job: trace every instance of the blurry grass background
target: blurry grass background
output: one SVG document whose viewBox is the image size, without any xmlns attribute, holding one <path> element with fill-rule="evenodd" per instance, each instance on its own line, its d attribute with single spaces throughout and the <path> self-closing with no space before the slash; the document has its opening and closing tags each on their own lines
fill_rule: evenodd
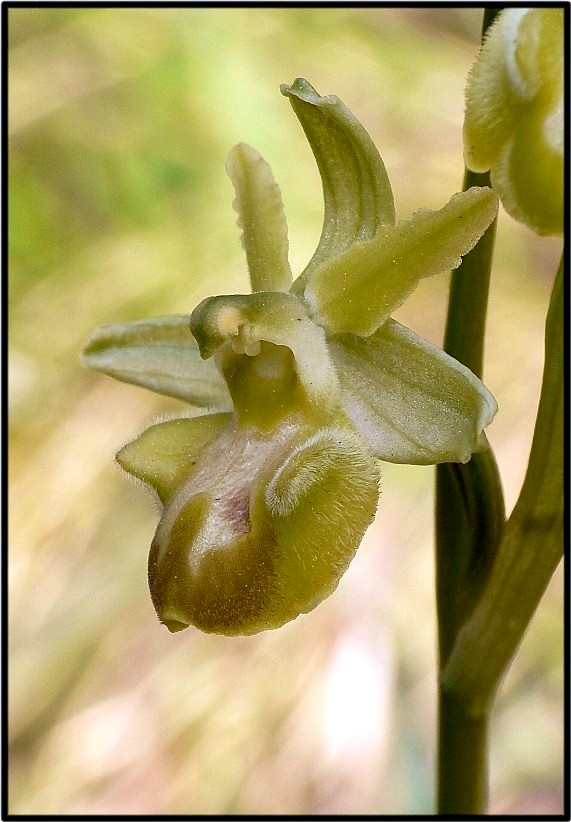
<svg viewBox="0 0 571 822">
<path fill-rule="evenodd" d="M 298 273 L 318 242 L 322 216 L 320 180 L 309 148 L 279 84 L 303 75 L 323 94 L 338 94 L 368 129 L 385 159 L 400 219 L 420 207 L 441 207 L 462 182 L 463 82 L 480 40 L 481 10 L 474 8 L 37 8 L 9 8 L 10 244 L 9 310 L 10 446 L 10 812 L 15 814 L 148 813 L 242 814 L 427 813 L 432 812 L 435 720 L 435 635 L 432 542 L 433 469 L 385 465 L 379 515 L 335 595 L 316 610 L 277 631 L 237 640 L 204 635 L 192 629 L 171 636 L 157 621 L 147 591 L 145 561 L 158 516 L 151 500 L 116 471 L 112 454 L 158 414 L 182 410 L 182 404 L 80 369 L 79 351 L 88 334 L 99 325 L 191 310 L 203 296 L 248 290 L 225 164 L 227 151 L 240 140 L 254 145 L 271 164 L 282 189 L 289 222 L 292 268 Z M 544 317 L 561 243 L 536 237 L 501 213 L 491 298 L 485 377 L 501 408 L 488 433 L 498 456 L 510 510 L 524 476 L 541 379 Z M 562 576 L 558 570 L 504 685 L 494 715 L 491 757 L 492 812 L 513 814 L 562 811 Z M 442 342 L 448 277 L 425 280 L 397 317 L 434 342 Z"/>
</svg>

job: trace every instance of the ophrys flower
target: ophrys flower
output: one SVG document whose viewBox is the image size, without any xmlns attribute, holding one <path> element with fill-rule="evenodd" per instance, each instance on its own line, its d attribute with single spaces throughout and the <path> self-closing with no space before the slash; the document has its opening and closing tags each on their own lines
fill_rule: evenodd
<svg viewBox="0 0 571 822">
<path fill-rule="evenodd" d="M 466 115 L 464 129 L 464 150 L 466 166 L 477 173 L 491 170 L 491 181 L 508 213 L 540 234 L 561 234 L 563 230 L 563 191 L 564 169 L 563 159 L 564 79 L 564 9 L 544 7 L 532 8 L 513 7 L 501 10 L 488 32 L 484 44 L 470 72 L 466 93 Z"/>
<path fill-rule="evenodd" d="M 365 129 L 335 96 L 321 97 L 306 81 L 297 79 L 291 87 L 283 86 L 311 144 L 323 182 L 325 218 L 317 249 L 302 274 L 293 282 L 288 260 L 287 228 L 280 193 L 269 166 L 254 149 L 240 143 L 229 155 L 228 170 L 233 183 L 253 294 L 208 297 L 187 316 L 165 317 L 97 330 L 83 353 L 87 364 L 117 378 L 186 400 L 196 408 L 210 410 L 152 425 L 116 455 L 120 466 L 155 489 L 164 507 L 149 558 L 149 585 L 158 616 L 172 632 L 191 624 L 211 633 L 249 634 L 279 626 L 316 606 L 337 587 L 375 513 L 379 492 L 379 460 L 420 464 L 470 460 L 496 410 L 495 400 L 478 378 L 444 352 L 389 317 L 423 278 L 450 269 L 471 249 L 497 214 L 497 197 L 487 188 L 457 194 L 439 211 L 419 211 L 409 220 L 396 223 L 392 193 L 383 162 Z"/>
</svg>

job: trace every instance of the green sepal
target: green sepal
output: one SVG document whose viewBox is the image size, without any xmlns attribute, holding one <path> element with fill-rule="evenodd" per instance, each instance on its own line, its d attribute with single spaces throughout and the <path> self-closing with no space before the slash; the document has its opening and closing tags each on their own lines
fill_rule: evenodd
<svg viewBox="0 0 571 822">
<path fill-rule="evenodd" d="M 343 407 L 362 437 L 377 457 L 387 462 L 413 464 L 432 464 L 444 462 L 467 462 L 474 451 L 486 446 L 482 431 L 491 421 L 498 408 L 494 397 L 474 374 L 439 348 L 393 320 L 388 320 L 375 334 L 367 338 L 352 334 L 339 335 L 329 338 L 329 350 L 337 371 L 342 393 Z"/>
<path fill-rule="evenodd" d="M 239 216 L 238 225 L 242 230 L 242 243 L 246 254 L 252 291 L 288 291 L 291 285 L 292 277 L 288 259 L 287 225 L 280 190 L 274 179 L 271 168 L 256 150 L 241 142 L 230 151 L 226 167 L 237 195 L 233 204 Z"/>
<path fill-rule="evenodd" d="M 173 315 L 128 323 L 103 326 L 95 330 L 85 345 L 82 356 L 83 364 L 118 380 L 150 389 L 157 393 L 183 400 L 198 407 L 231 408 L 231 400 L 225 383 L 214 364 L 202 362 L 196 342 L 190 332 L 188 315 Z"/>
<path fill-rule="evenodd" d="M 381 224 L 392 224 L 395 220 L 394 202 L 390 183 L 382 160 L 368 133 L 351 112 L 335 95 L 321 97 L 305 79 L 297 78 L 292 86 L 281 85 L 281 93 L 288 97 L 314 153 L 322 180 L 325 211 L 322 231 L 318 246 L 307 267 L 294 284 L 293 291 L 301 293 L 309 274 L 323 262 L 357 242 L 373 238 Z"/>
<path fill-rule="evenodd" d="M 198 454 L 210 442 L 228 425 L 232 417 L 232 413 L 214 413 L 190 418 L 186 417 L 173 419 L 152 425 L 134 440 L 127 444 L 116 454 L 116 461 L 125 471 L 155 489 L 161 501 L 165 505 L 182 484 L 195 465 Z"/>
<path fill-rule="evenodd" d="M 313 311 L 314 320 L 331 333 L 352 332 L 364 336 L 371 335 L 398 308 L 416 287 L 420 280 L 457 267 L 461 257 L 473 248 L 497 214 L 498 200 L 492 189 L 475 187 L 465 192 L 455 194 L 445 206 L 437 211 L 422 210 L 415 213 L 410 220 L 400 222 L 393 226 L 382 226 L 373 240 L 356 243 L 340 254 L 321 264 L 310 276 L 304 296 Z"/>
</svg>

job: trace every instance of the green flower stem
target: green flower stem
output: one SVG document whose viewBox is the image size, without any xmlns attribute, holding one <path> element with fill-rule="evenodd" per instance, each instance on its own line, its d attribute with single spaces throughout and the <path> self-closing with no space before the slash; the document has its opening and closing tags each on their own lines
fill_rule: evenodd
<svg viewBox="0 0 571 822">
<path fill-rule="evenodd" d="M 447 321 L 444 343 L 444 349 L 469 368 L 478 377 L 482 377 L 483 365 L 484 334 L 487 310 L 491 263 L 495 242 L 497 218 L 489 227 L 473 249 L 463 257 L 462 263 L 454 273 L 451 280 Z M 471 186 L 491 186 L 489 172 L 480 174 L 465 170 L 463 190 L 467 191 Z"/>
<path fill-rule="evenodd" d="M 444 625 L 441 631 L 439 703 L 439 813 L 481 813 L 485 811 L 487 788 L 487 744 L 489 716 L 495 694 L 563 553 L 563 320 L 563 259 L 555 280 L 546 325 L 545 365 L 540 400 L 528 469 L 518 501 L 506 525 L 489 574 L 480 575 L 480 582 L 470 588 L 474 575 L 464 570 L 467 594 L 455 597 L 450 584 L 440 580 L 439 618 L 444 619 L 448 607 L 453 628 Z M 439 548 L 450 548 L 452 541 L 448 531 Z M 464 532 L 459 530 L 459 543 L 465 554 Z M 455 580 L 462 578 L 449 559 L 448 567 L 456 570 Z M 455 476 L 450 471 L 443 477 Z"/>
<path fill-rule="evenodd" d="M 438 814 L 480 814 L 485 813 L 488 791 L 488 734 L 489 724 L 487 715 L 472 716 L 468 706 L 454 695 L 442 691 L 439 700 L 439 710 L 440 714 L 438 743 L 440 752 L 438 780 Z"/>
<path fill-rule="evenodd" d="M 478 600 L 495 556 L 505 522 L 504 498 L 498 468 L 491 448 L 487 446 L 467 463 L 447 463 L 436 466 L 436 588 L 440 679 L 459 632 Z M 487 801 L 487 782 L 488 718 L 485 714 L 476 718 L 470 715 L 467 704 L 446 693 L 441 683 L 439 687 L 438 780 L 438 809 L 440 813 L 484 813 Z M 483 347 L 489 285 L 496 229 L 495 220 L 473 250 L 464 257 L 461 265 L 452 276 L 444 349 L 480 377 L 483 370 Z M 466 171 L 464 189 L 477 185 L 489 185 L 488 175 L 478 175 Z"/>
<path fill-rule="evenodd" d="M 436 571 L 440 669 L 443 670 L 454 645 L 458 632 L 474 608 L 484 586 L 501 538 L 505 520 L 503 496 L 497 465 L 492 451 L 488 446 L 485 451 L 475 454 L 468 464 L 450 463 L 437 466 L 436 501 L 437 542 Z"/>
<path fill-rule="evenodd" d="M 529 464 L 521 493 L 506 527 L 496 560 L 479 603 L 461 630 L 442 674 L 441 686 L 446 694 L 469 696 L 469 710 L 474 715 L 483 716 L 489 709 L 499 684 L 517 649 L 535 610 L 562 556 L 563 538 L 563 260 L 554 285 L 546 326 L 546 344 L 544 374 L 537 418 Z"/>
<path fill-rule="evenodd" d="M 488 714 L 474 716 L 463 696 L 448 692 L 443 686 L 442 675 L 461 627 L 472 612 L 493 561 L 504 523 L 504 501 L 498 469 L 491 449 L 487 447 L 465 464 L 444 464 L 437 466 L 436 483 L 436 590 L 439 655 L 438 748 L 438 771 L 437 804 L 439 813 L 481 814 L 485 812 L 488 792 Z M 444 349 L 481 378 L 483 371 L 483 353 L 489 285 L 496 229 L 495 220 L 476 245 L 452 274 Z M 490 185 L 489 173 L 476 174 L 466 169 L 463 188 Z M 499 10 L 487 8 L 484 12 L 482 38 Z"/>
</svg>

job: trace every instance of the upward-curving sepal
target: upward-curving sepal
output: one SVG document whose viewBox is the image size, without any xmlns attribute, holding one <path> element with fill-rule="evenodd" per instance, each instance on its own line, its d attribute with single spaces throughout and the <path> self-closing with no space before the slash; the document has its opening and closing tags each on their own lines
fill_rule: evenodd
<svg viewBox="0 0 571 822">
<path fill-rule="evenodd" d="M 276 183 L 269 165 L 256 150 L 241 142 L 231 150 L 227 163 L 227 170 L 235 189 L 236 195 L 234 206 L 239 216 L 238 225 L 243 230 L 242 241 L 246 254 L 252 291 L 266 291 L 287 292 L 291 285 L 292 277 L 288 259 L 288 249 L 287 226 L 280 189 Z"/>
<path fill-rule="evenodd" d="M 325 211 L 322 231 L 318 246 L 307 267 L 294 284 L 293 291 L 301 293 L 309 274 L 325 260 L 349 247 L 355 242 L 373 238 L 381 225 L 394 223 L 395 217 L 392 189 L 382 160 L 368 133 L 347 107 L 335 95 L 321 97 L 306 80 L 299 78 L 290 86 L 282 84 L 281 91 L 289 100 L 304 130 L 317 162 L 322 181 Z"/>
<path fill-rule="evenodd" d="M 461 256 L 470 251 L 497 215 L 498 199 L 491 189 L 475 187 L 456 195 L 439 211 L 422 210 L 415 213 L 410 220 L 400 222 L 393 226 L 382 226 L 374 239 L 354 244 L 340 254 L 327 259 L 311 273 L 305 292 L 305 297 L 313 313 L 313 319 L 330 333 L 350 332 L 365 336 L 372 334 L 414 290 L 421 279 L 452 269 L 459 265 Z"/>
</svg>

